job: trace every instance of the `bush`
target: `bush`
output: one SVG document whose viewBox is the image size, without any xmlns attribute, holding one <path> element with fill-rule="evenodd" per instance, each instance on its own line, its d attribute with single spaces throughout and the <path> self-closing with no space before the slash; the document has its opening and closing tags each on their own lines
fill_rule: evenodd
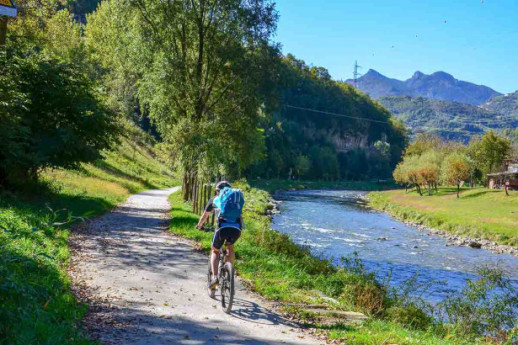
<svg viewBox="0 0 518 345">
<path fill-rule="evenodd" d="M 0 185 L 25 182 L 37 178 L 38 171 L 44 168 L 76 168 L 80 162 L 88 162 L 100 158 L 100 151 L 109 147 L 116 136 L 117 130 L 114 118 L 103 105 L 99 96 L 94 89 L 95 85 L 81 70 L 80 66 L 46 57 L 31 49 L 25 50 L 15 44 L 10 46 L 5 62 L 0 65 Z"/>
<path fill-rule="evenodd" d="M 498 339 L 502 334 L 502 330 L 507 329 L 511 329 L 517 325 L 518 298 L 518 294 L 516 290 L 512 285 L 510 280 L 506 278 L 501 270 L 484 268 L 476 273 L 481 277 L 476 280 L 469 280 L 463 290 L 453 294 L 440 305 L 444 318 L 454 325 L 459 332 L 466 335 L 470 334 L 487 335 Z"/>
<path fill-rule="evenodd" d="M 404 307 L 402 306 L 396 306 L 388 308 L 385 312 L 386 318 L 398 324 L 416 329 L 422 330 L 426 330 L 429 325 L 431 324 L 432 320 L 421 308 L 415 305 L 411 304 Z"/>
</svg>

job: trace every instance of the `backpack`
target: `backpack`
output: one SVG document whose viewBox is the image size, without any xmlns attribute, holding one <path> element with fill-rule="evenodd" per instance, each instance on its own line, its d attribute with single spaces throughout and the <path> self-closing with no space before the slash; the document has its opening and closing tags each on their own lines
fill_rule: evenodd
<svg viewBox="0 0 518 345">
<path fill-rule="evenodd" d="M 237 223 L 242 213 L 242 209 L 244 205 L 244 197 L 242 191 L 239 189 L 235 189 L 226 187 L 220 191 L 219 196 L 215 198 L 214 203 L 216 207 L 220 209 L 219 217 L 224 219 L 227 222 L 233 223 Z"/>
</svg>

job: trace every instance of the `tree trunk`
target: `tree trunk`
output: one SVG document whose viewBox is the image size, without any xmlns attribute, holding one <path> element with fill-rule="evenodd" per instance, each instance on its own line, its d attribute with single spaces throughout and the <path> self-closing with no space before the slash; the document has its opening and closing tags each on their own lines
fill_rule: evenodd
<svg viewBox="0 0 518 345">
<path fill-rule="evenodd" d="M 458 183 L 457 186 L 457 198 L 461 197 L 459 196 L 460 192 L 460 183 Z"/>
<path fill-rule="evenodd" d="M 431 196 L 431 184 L 429 184 L 427 185 L 428 189 L 428 196 Z"/>
<path fill-rule="evenodd" d="M 421 189 L 419 184 L 416 184 L 416 188 L 420 196 L 422 196 L 422 194 Z"/>
</svg>

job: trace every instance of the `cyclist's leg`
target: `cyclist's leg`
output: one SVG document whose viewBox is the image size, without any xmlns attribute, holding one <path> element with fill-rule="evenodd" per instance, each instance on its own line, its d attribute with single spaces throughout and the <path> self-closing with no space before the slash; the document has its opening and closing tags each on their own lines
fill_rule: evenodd
<svg viewBox="0 0 518 345">
<path fill-rule="evenodd" d="M 234 265 L 235 259 L 235 255 L 234 248 L 233 244 L 228 244 L 227 242 L 226 246 L 227 254 L 227 262 L 231 262 L 233 266 Z"/>
<path fill-rule="evenodd" d="M 218 275 L 218 264 L 219 260 L 220 250 L 216 249 L 217 248 L 212 247 L 211 256 L 211 262 L 212 276 L 215 277 Z"/>
<path fill-rule="evenodd" d="M 241 234 L 240 230 L 232 227 L 228 227 L 226 228 L 222 228 L 221 231 L 220 237 L 224 239 L 225 240 L 225 244 L 227 251 L 227 261 L 232 263 L 234 266 L 235 258 L 234 243 L 238 240 Z"/>
<path fill-rule="evenodd" d="M 223 240 L 220 235 L 220 233 L 221 229 L 217 229 L 219 230 L 216 230 L 213 237 L 211 255 L 211 263 L 212 273 L 213 277 L 217 277 L 218 273 L 218 269 L 220 250 L 223 244 Z"/>
</svg>

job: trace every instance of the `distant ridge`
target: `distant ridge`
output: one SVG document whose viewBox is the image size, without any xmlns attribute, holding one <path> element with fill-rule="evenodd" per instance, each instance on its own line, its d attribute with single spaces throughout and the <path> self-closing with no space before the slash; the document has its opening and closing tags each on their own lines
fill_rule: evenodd
<svg viewBox="0 0 518 345">
<path fill-rule="evenodd" d="M 502 94 L 486 86 L 473 84 L 469 82 L 458 80 L 446 72 L 440 71 L 428 75 L 419 71 L 415 72 L 411 78 L 403 81 L 397 79 L 389 78 L 374 70 L 370 69 L 367 73 L 358 79 L 358 89 L 369 94 L 372 98 L 377 99 L 386 95 L 404 95 L 412 97 L 423 97 L 431 99 L 452 101 L 474 105 L 480 105 L 494 97 Z M 355 84 L 351 78 L 345 81 L 350 84 Z"/>
</svg>

